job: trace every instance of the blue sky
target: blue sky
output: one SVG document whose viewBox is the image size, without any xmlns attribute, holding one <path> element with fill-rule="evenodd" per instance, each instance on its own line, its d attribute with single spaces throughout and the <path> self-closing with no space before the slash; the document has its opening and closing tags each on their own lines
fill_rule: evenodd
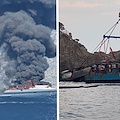
<svg viewBox="0 0 120 120">
<path fill-rule="evenodd" d="M 118 20 L 119 19 L 118 14 L 120 10 L 120 1 L 118 0 L 59 0 L 59 21 L 63 23 L 68 31 L 72 33 L 73 37 L 73 38 L 77 38 L 79 39 L 81 44 L 85 45 L 89 52 L 92 52 L 93 50 L 98 44 L 102 39 L 104 34 L 108 31 L 108 29 L 115 24 Z M 110 45 L 114 51 L 120 50 L 120 39 L 111 39 L 110 41 Z M 118 24 L 113 34 L 113 35 L 117 35 L 120 36 L 120 25 Z"/>
</svg>

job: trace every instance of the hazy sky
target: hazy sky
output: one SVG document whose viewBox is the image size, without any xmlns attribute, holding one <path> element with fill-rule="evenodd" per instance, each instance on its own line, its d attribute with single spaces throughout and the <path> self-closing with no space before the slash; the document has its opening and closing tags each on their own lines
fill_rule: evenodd
<svg viewBox="0 0 120 120">
<path fill-rule="evenodd" d="M 120 10 L 120 0 L 59 0 L 59 18 L 60 22 L 62 22 L 67 30 L 72 33 L 73 37 L 73 38 L 77 38 L 79 39 L 81 44 L 82 44 L 87 48 L 89 52 L 92 52 L 93 50 L 98 44 L 102 39 L 104 34 L 117 22 L 119 18 L 118 14 Z M 120 50 L 120 39 L 111 39 L 110 41 L 110 45 L 114 51 L 119 50 Z M 113 34 L 111 35 L 115 35 L 120 36 L 120 23 L 119 23 L 116 28 Z"/>
</svg>

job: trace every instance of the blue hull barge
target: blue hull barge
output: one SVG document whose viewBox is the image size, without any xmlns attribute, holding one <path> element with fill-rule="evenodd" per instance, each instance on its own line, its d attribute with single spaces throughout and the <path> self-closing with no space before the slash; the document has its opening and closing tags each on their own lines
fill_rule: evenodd
<svg viewBox="0 0 120 120">
<path fill-rule="evenodd" d="M 120 20 L 120 12 L 119 14 L 119 19 L 115 24 L 114 26 L 109 29 L 110 30 L 106 32 L 104 36 L 103 34 L 103 39 L 98 45 L 95 49 L 96 51 L 94 52 L 98 52 L 95 62 L 95 63 L 92 67 L 91 65 L 91 69 L 88 75 L 86 75 L 85 80 L 86 83 L 120 83 L 120 58 L 118 61 L 116 58 L 112 49 L 109 44 L 110 43 L 110 39 L 116 38 L 114 39 L 120 39 L 120 36 L 111 36 L 112 33 L 119 22 Z M 104 47 L 104 62 L 102 62 L 98 61 L 99 54 L 102 46 Z M 110 50 L 109 48 L 110 52 L 109 55 L 112 55 L 110 56 L 108 57 L 106 53 L 107 53 L 108 47 L 109 45 Z M 108 33 L 110 32 L 110 34 L 109 35 L 105 35 L 108 34 Z M 107 43 L 105 47 L 105 45 L 106 41 Z M 111 57 L 112 56 L 112 59 Z"/>
<path fill-rule="evenodd" d="M 104 74 L 100 75 L 102 74 L 91 75 L 87 75 L 86 79 L 86 83 L 120 83 L 120 74 L 119 73 L 111 74 L 113 73 L 109 74 Z"/>
<path fill-rule="evenodd" d="M 111 64 L 107 65 L 107 63 L 105 66 L 101 65 L 98 66 L 98 67 L 102 66 L 101 67 L 100 71 L 99 69 L 95 69 L 92 67 L 90 72 L 87 76 L 86 74 L 86 78 L 85 82 L 88 83 L 120 83 L 120 68 L 118 68 L 118 64 L 113 64 L 109 65 Z M 105 68 L 106 65 L 107 69 Z M 95 66 L 97 67 L 97 65 Z"/>
</svg>

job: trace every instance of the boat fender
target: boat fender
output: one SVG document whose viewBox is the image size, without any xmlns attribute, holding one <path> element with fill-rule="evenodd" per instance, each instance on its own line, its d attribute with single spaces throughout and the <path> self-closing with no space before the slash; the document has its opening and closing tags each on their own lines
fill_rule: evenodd
<svg viewBox="0 0 120 120">
<path fill-rule="evenodd" d="M 71 80 L 74 80 L 72 74 L 71 76 Z"/>
<path fill-rule="evenodd" d="M 46 88 L 49 88 L 49 85 L 47 85 Z"/>
</svg>

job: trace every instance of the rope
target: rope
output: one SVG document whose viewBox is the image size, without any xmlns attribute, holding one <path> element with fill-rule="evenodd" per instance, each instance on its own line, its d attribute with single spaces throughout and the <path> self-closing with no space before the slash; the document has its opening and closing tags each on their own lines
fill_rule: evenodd
<svg viewBox="0 0 120 120">
<path fill-rule="evenodd" d="M 113 29 L 109 35 L 110 36 L 114 30 L 117 24 L 119 23 L 120 19 L 107 31 L 104 35 L 106 35 L 113 27 Z M 99 47 L 102 43 L 104 41 L 101 41 L 97 46 L 92 52 L 92 53 L 96 51 L 100 48 Z M 106 38 L 105 43 L 107 40 Z M 97 50 L 96 50 L 96 49 L 97 49 Z"/>
<path fill-rule="evenodd" d="M 108 30 L 105 34 L 105 35 L 115 26 L 119 23 L 120 19 Z"/>
</svg>

